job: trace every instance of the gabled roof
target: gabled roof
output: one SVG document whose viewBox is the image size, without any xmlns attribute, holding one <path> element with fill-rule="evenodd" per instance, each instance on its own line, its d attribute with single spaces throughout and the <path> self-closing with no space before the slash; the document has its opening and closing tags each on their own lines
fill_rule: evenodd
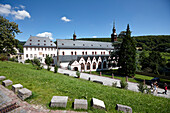
<svg viewBox="0 0 170 113">
<path fill-rule="evenodd" d="M 28 47 L 33 46 L 46 47 L 56 47 L 56 45 L 52 40 L 51 41 L 49 37 L 42 37 L 34 36 L 30 36 L 30 37 L 26 42 L 24 45 L 25 46 L 30 46 Z"/>
<path fill-rule="evenodd" d="M 58 39 L 56 40 L 57 44 L 57 45 L 59 49 L 61 48 L 66 49 L 64 48 L 75 49 L 73 48 L 81 49 L 85 49 L 83 48 L 88 49 L 103 49 L 107 50 L 114 49 L 114 47 L 113 47 L 111 42 L 102 42 L 92 41 L 88 41 L 74 40 L 76 41 L 72 40 L 68 40 Z"/>
</svg>

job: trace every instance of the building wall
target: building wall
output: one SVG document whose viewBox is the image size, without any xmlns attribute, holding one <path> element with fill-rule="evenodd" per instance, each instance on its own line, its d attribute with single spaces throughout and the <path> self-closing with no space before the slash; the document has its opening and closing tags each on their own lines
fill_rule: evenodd
<svg viewBox="0 0 170 113">
<path fill-rule="evenodd" d="M 110 51 L 111 50 L 103 50 L 89 49 L 59 49 L 59 55 L 63 55 L 63 51 L 64 53 L 64 55 L 83 55 L 83 51 L 84 53 L 85 56 L 87 51 L 87 55 L 109 55 Z"/>
<path fill-rule="evenodd" d="M 41 63 L 45 63 L 45 61 L 46 55 L 53 56 L 51 57 L 56 56 L 57 56 L 57 49 L 55 48 L 39 47 L 25 47 L 23 48 L 24 50 L 24 60 L 30 59 L 34 59 L 34 57 L 40 58 L 41 59 Z"/>
</svg>

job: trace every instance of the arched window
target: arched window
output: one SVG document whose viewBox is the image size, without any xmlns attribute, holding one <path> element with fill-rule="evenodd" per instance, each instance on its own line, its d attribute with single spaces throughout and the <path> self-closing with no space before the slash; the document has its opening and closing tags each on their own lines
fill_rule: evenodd
<svg viewBox="0 0 170 113">
<path fill-rule="evenodd" d="M 98 69 L 101 69 L 101 62 L 99 62 L 98 65 Z"/>
<path fill-rule="evenodd" d="M 63 50 L 62 55 L 65 55 L 64 51 Z"/>
<path fill-rule="evenodd" d="M 75 55 L 77 55 L 77 52 L 75 52 Z"/>
<path fill-rule="evenodd" d="M 87 66 L 87 70 L 90 70 L 90 63 L 88 61 Z"/>
<path fill-rule="evenodd" d="M 84 65 L 85 64 L 81 63 L 81 70 L 84 70 Z"/>
<path fill-rule="evenodd" d="M 71 55 L 73 55 L 73 52 L 71 52 Z"/>
<path fill-rule="evenodd" d="M 103 68 L 106 68 L 106 61 L 104 61 L 103 66 Z"/>
<path fill-rule="evenodd" d="M 96 69 L 96 63 L 94 61 L 93 65 L 93 69 Z"/>
</svg>

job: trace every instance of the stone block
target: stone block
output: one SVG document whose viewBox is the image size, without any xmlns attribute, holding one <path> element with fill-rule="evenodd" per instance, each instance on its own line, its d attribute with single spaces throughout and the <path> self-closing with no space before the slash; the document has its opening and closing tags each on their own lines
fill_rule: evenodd
<svg viewBox="0 0 170 113">
<path fill-rule="evenodd" d="M 7 78 L 4 76 L 0 76 L 0 80 L 3 80 Z"/>
<path fill-rule="evenodd" d="M 59 107 L 66 108 L 68 99 L 68 96 L 53 96 L 52 100 L 51 98 L 51 103 L 50 107 Z"/>
<path fill-rule="evenodd" d="M 18 90 L 23 88 L 24 87 L 20 84 L 14 84 L 16 85 L 12 85 L 12 90 L 14 93 L 18 92 Z"/>
<path fill-rule="evenodd" d="M 101 84 L 103 84 L 103 82 L 102 81 L 94 80 L 93 82 Z"/>
<path fill-rule="evenodd" d="M 95 108 L 101 109 L 105 109 L 105 105 L 103 101 L 95 98 L 92 98 L 92 107 Z"/>
<path fill-rule="evenodd" d="M 24 88 L 23 89 L 19 89 L 18 92 L 18 97 L 22 100 L 24 100 L 32 95 L 32 91 L 28 90 L 30 89 Z"/>
<path fill-rule="evenodd" d="M 87 109 L 88 108 L 88 104 L 87 100 L 81 99 L 75 99 L 74 102 L 74 109 Z"/>
<path fill-rule="evenodd" d="M 116 104 L 116 110 L 121 111 L 123 111 L 125 113 L 132 113 L 132 108 L 131 107 L 119 104 Z"/>
<path fill-rule="evenodd" d="M 6 86 L 5 87 L 13 84 L 14 83 L 10 80 L 4 80 L 2 83 L 2 85 Z"/>
</svg>

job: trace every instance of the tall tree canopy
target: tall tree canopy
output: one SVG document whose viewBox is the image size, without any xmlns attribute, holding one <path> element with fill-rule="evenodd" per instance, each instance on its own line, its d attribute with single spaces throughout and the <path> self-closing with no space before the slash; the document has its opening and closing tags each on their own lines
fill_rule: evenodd
<svg viewBox="0 0 170 113">
<path fill-rule="evenodd" d="M 130 75 L 134 75 L 136 70 L 136 48 L 134 39 L 131 36 L 131 32 L 129 27 L 129 23 L 127 26 L 126 35 L 123 39 L 123 41 L 120 48 L 119 53 L 119 55 L 118 66 L 121 68 L 119 69 L 121 72 L 122 73 L 129 76 Z"/>
<path fill-rule="evenodd" d="M 15 34 L 21 33 L 19 29 L 18 28 L 18 24 L 17 24 L 14 22 L 8 22 L 10 21 L 5 18 L 2 17 L 4 16 L 0 16 L 0 53 L 15 54 L 15 53 L 14 47 L 16 47 L 18 43 L 18 40 L 15 39 Z"/>
</svg>

